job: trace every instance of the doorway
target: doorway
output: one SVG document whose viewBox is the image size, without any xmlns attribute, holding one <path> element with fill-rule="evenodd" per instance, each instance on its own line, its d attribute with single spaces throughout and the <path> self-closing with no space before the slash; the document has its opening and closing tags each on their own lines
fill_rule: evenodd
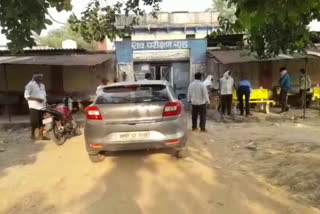
<svg viewBox="0 0 320 214">
<path fill-rule="evenodd" d="M 137 80 L 143 80 L 148 72 L 151 74 L 151 80 L 165 80 L 169 82 L 177 96 L 179 97 L 186 107 L 188 106 L 187 97 L 188 88 L 189 84 L 190 72 L 190 63 L 186 61 L 181 61 L 179 62 L 171 62 L 159 63 L 155 62 L 149 63 L 148 62 L 144 63 L 134 63 L 134 69 L 135 75 Z"/>
<path fill-rule="evenodd" d="M 151 64 L 150 69 L 150 70 L 152 77 L 153 80 L 165 80 L 172 84 L 173 84 L 172 71 L 172 65 L 168 64 L 164 65 Z"/>
</svg>

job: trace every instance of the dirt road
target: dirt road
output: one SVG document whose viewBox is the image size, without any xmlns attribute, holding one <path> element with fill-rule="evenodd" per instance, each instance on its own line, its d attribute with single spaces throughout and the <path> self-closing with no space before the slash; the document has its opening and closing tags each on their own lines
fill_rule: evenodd
<svg viewBox="0 0 320 214">
<path fill-rule="evenodd" d="M 189 149 L 190 153 L 186 160 L 178 160 L 168 154 L 160 152 L 130 152 L 115 154 L 99 164 L 93 164 L 89 161 L 84 146 L 83 137 L 74 138 L 61 147 L 49 142 L 29 142 L 27 129 L 11 132 L 0 132 L 6 139 L 5 151 L 0 153 L 0 213 L 24 214 L 53 213 L 66 214 L 83 213 L 94 214 L 99 213 L 122 214 L 161 214 L 165 213 L 180 214 L 210 214 L 214 213 L 229 214 L 316 214 L 320 212 L 316 207 L 320 202 L 319 172 L 320 158 L 320 134 L 316 126 L 289 124 L 259 123 L 230 124 L 216 123 L 210 121 L 208 134 L 190 133 Z M 298 185 L 300 176 L 304 177 L 309 182 Z M 292 176 L 299 180 L 295 183 L 290 183 Z M 312 168 L 307 170 L 302 164 Z"/>
</svg>

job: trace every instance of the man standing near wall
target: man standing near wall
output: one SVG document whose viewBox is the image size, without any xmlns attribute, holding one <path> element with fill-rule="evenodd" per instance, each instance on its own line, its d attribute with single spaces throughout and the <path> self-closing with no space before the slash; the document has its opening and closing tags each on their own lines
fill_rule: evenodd
<svg viewBox="0 0 320 214">
<path fill-rule="evenodd" d="M 109 82 L 106 78 L 102 78 L 101 81 L 100 85 L 98 86 L 96 91 L 96 95 L 98 95 L 103 88 L 107 86 Z"/>
<path fill-rule="evenodd" d="M 288 93 L 291 87 L 291 80 L 289 75 L 285 67 L 284 67 L 280 69 L 280 75 L 281 75 L 279 83 L 280 83 L 281 90 L 280 95 L 281 105 L 282 109 L 280 113 L 286 112 L 289 111 L 288 102 Z"/>
<path fill-rule="evenodd" d="M 224 116 L 227 109 L 227 113 L 230 117 L 231 114 L 232 102 L 232 97 L 234 85 L 234 80 L 231 76 L 231 71 L 229 70 L 227 70 L 224 74 L 222 78 L 220 78 L 220 89 L 221 103 L 222 113 Z"/>
<path fill-rule="evenodd" d="M 299 80 L 300 92 L 300 104 L 301 108 L 308 107 L 309 107 L 310 101 L 310 97 L 306 94 L 310 91 L 311 87 L 311 79 L 309 75 L 307 74 L 305 69 L 300 69 L 300 73 L 301 73 Z"/>
<path fill-rule="evenodd" d="M 43 83 L 43 74 L 39 73 L 34 73 L 33 76 L 32 80 L 26 85 L 25 90 L 24 96 L 28 103 L 30 115 L 31 131 L 31 139 L 35 139 L 35 131 L 38 127 L 39 131 L 39 138 L 41 141 L 44 137 L 43 136 L 44 127 L 42 123 L 42 114 L 41 109 L 45 108 L 46 104 L 46 93 L 45 86 Z"/>
<path fill-rule="evenodd" d="M 192 104 L 192 130 L 195 131 L 198 129 L 198 125 L 197 120 L 198 122 L 198 117 L 200 114 L 200 127 L 202 132 L 206 132 L 206 105 L 211 103 L 210 102 L 207 89 L 203 82 L 201 82 L 202 74 L 200 73 L 196 73 L 195 75 L 195 79 L 190 85 L 188 91 L 188 102 Z"/>
</svg>

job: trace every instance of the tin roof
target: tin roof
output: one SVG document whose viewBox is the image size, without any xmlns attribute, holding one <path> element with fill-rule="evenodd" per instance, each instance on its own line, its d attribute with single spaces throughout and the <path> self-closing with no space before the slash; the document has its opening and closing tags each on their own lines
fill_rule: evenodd
<svg viewBox="0 0 320 214">
<path fill-rule="evenodd" d="M 59 55 L 37 56 L 0 56 L 0 64 L 11 64 L 34 65 L 52 65 L 73 66 L 92 66 L 101 64 L 107 61 L 112 59 L 113 55 L 111 54 L 84 54 L 82 55 Z"/>
<path fill-rule="evenodd" d="M 276 60 L 297 59 L 306 58 L 306 55 L 300 54 L 295 54 L 291 55 L 285 54 L 281 54 L 278 56 L 273 58 L 267 59 L 259 59 L 254 55 L 256 54 L 250 54 L 250 52 L 246 50 L 232 50 L 222 51 L 218 50 L 216 51 L 209 51 L 209 57 L 215 58 L 219 63 L 225 64 L 242 63 L 248 62 L 265 61 Z"/>
</svg>

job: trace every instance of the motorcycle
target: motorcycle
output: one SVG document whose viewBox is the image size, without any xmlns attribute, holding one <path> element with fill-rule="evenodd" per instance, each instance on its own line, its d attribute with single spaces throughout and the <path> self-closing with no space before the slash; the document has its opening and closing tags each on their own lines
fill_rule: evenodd
<svg viewBox="0 0 320 214">
<path fill-rule="evenodd" d="M 66 141 L 68 139 L 72 137 L 81 135 L 81 131 L 79 125 L 73 120 L 72 115 L 72 111 L 64 104 L 60 104 L 56 105 L 48 105 L 46 109 L 42 109 L 43 113 L 43 121 L 42 121 L 45 127 L 44 129 L 45 135 L 53 141 L 58 145 L 63 145 Z"/>
</svg>

